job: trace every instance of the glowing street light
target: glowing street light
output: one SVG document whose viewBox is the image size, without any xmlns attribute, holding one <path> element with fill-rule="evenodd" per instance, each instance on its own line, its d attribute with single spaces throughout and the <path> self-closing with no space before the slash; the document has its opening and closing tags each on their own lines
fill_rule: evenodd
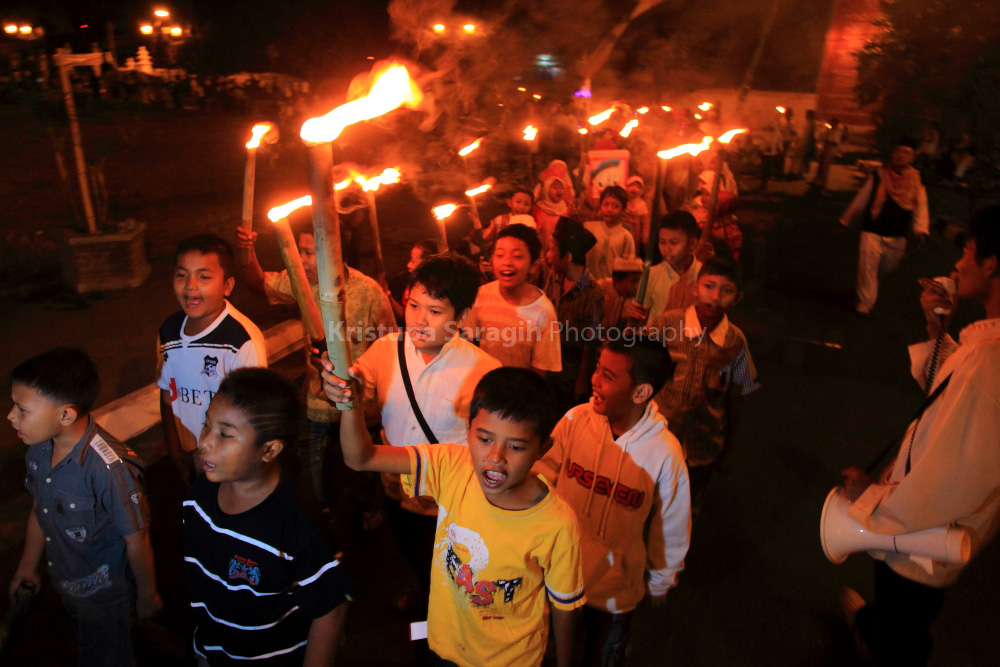
<svg viewBox="0 0 1000 667">
<path fill-rule="evenodd" d="M 169 32 L 173 36 L 181 36 L 183 31 L 180 27 L 172 27 Z"/>
<path fill-rule="evenodd" d="M 30 26 L 26 25 L 19 27 L 19 32 L 22 34 L 30 34 L 33 30 L 34 29 Z"/>
<path fill-rule="evenodd" d="M 140 32 L 143 34 L 148 35 L 153 33 L 153 26 L 148 24 L 145 24 L 140 27 Z"/>
<path fill-rule="evenodd" d="M 8 34 L 16 34 L 18 31 L 18 27 L 15 25 L 7 25 L 4 27 L 4 31 Z"/>
<path fill-rule="evenodd" d="M 169 11 L 162 9 L 157 9 L 159 10 L 154 11 L 154 15 L 158 17 L 163 18 L 169 17 Z"/>
<path fill-rule="evenodd" d="M 649 107 L 644 106 L 639 108 L 636 111 L 637 113 L 643 115 L 649 112 Z"/>
<path fill-rule="evenodd" d="M 475 32 L 476 28 L 477 27 L 473 24 L 466 24 L 463 26 L 463 30 L 467 33 L 471 34 Z"/>
<path fill-rule="evenodd" d="M 445 28 L 444 24 L 439 23 L 432 25 L 434 32 L 435 32 L 439 34 L 444 33 L 445 29 Z"/>
</svg>

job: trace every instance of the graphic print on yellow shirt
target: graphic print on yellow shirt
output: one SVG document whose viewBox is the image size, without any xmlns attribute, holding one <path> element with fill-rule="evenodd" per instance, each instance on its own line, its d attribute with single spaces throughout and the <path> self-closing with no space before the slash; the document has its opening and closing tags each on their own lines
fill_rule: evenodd
<svg viewBox="0 0 1000 667">
<path fill-rule="evenodd" d="M 416 494 L 433 496 L 440 507 L 432 568 L 428 620 L 429 647 L 442 657 L 462 665 L 538 665 L 543 658 L 547 638 L 549 606 L 569 611 L 585 604 L 579 534 L 573 512 L 551 489 L 537 505 L 524 510 L 505 510 L 491 505 L 480 487 L 466 446 L 445 443 L 409 447 L 411 474 L 404 478 L 404 486 Z"/>
</svg>

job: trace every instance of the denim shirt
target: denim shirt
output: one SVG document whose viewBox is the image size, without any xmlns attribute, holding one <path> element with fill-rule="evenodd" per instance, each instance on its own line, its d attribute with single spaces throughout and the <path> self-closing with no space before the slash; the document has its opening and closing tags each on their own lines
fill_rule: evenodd
<svg viewBox="0 0 1000 667">
<path fill-rule="evenodd" d="M 143 465 L 135 453 L 101 428 L 89 417 L 87 432 L 63 460 L 51 466 L 53 442 L 49 441 L 29 447 L 26 456 L 26 487 L 35 500 L 35 514 L 45 539 L 50 578 L 60 595 L 93 603 L 108 602 L 133 593 L 134 586 L 127 558 L 125 537 L 147 527 L 149 514 L 142 483 Z"/>
</svg>

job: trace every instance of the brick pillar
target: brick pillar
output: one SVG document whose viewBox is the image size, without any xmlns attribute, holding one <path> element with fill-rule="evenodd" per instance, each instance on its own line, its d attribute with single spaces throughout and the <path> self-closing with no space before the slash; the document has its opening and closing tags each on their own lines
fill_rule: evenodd
<svg viewBox="0 0 1000 667">
<path fill-rule="evenodd" d="M 842 122 L 856 128 L 871 127 L 870 108 L 860 109 L 854 97 L 853 88 L 857 80 L 857 62 L 852 53 L 858 51 L 880 30 L 872 24 L 880 15 L 879 0 L 834 0 L 830 23 L 826 36 L 817 85 L 818 100 L 817 113 L 820 119 L 826 121 L 835 116 Z"/>
</svg>

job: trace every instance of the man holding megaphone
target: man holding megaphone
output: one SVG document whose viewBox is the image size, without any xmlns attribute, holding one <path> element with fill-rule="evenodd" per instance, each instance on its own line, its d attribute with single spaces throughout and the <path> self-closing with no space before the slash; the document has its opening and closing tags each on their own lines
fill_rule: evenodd
<svg viewBox="0 0 1000 667">
<path fill-rule="evenodd" d="M 952 275 L 956 285 L 955 297 L 978 301 L 985 307 L 986 317 L 962 329 L 957 344 L 946 332 L 953 305 L 947 280 L 922 280 L 921 304 L 926 317 L 929 341 L 909 347 L 913 376 L 926 390 L 928 399 L 906 431 L 895 460 L 875 482 L 857 467 L 845 470 L 841 494 L 851 502 L 846 514 L 861 527 L 854 532 L 872 534 L 872 541 L 865 546 L 875 558 L 875 598 L 866 605 L 857 593 L 846 588 L 843 598 L 845 610 L 852 619 L 859 645 L 877 664 L 920 665 L 927 663 L 931 648 L 930 625 L 941 610 L 943 589 L 955 581 L 968 558 L 973 557 L 994 537 L 1000 524 L 1000 205 L 977 211 L 970 226 L 970 237 Z M 965 531 L 968 536 L 961 557 L 936 559 L 914 554 L 903 546 L 918 532 L 944 528 L 940 535 Z M 895 549 L 885 548 L 886 536 L 894 536 Z M 824 510 L 824 527 L 832 522 Z M 831 553 L 824 535 L 824 548 Z"/>
</svg>

